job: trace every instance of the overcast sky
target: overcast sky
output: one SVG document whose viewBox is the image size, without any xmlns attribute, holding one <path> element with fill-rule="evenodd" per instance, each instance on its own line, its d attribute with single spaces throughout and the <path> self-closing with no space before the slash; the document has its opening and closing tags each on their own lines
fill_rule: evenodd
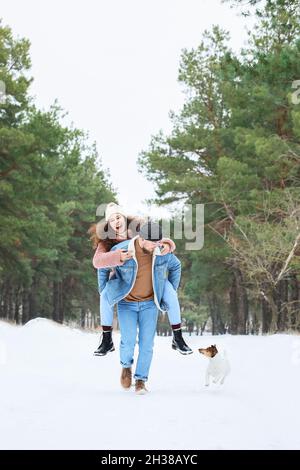
<svg viewBox="0 0 300 470">
<path fill-rule="evenodd" d="M 136 162 L 139 152 L 148 146 L 151 136 L 161 129 L 170 131 L 169 110 L 178 111 L 182 105 L 184 97 L 181 86 L 177 81 L 181 49 L 196 47 L 200 42 L 203 31 L 216 23 L 230 31 L 232 38 L 231 46 L 238 50 L 246 40 L 245 21 L 220 0 L 11 0 L 0 0 L 0 16 L 4 23 L 11 27 L 15 36 L 30 38 L 31 44 L 32 74 L 34 81 L 31 90 L 39 107 L 46 109 L 57 99 L 60 105 L 69 112 L 69 118 L 76 126 L 89 132 L 91 141 L 96 141 L 104 166 L 110 170 L 111 179 L 119 194 L 119 202 L 131 212 L 142 213 L 148 209 L 142 201 L 154 195 L 153 187 L 137 170 Z"/>
</svg>

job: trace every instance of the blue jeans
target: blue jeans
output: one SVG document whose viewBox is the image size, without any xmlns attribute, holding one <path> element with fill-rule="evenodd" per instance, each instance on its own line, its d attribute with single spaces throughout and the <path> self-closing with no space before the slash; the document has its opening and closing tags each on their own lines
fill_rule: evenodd
<svg viewBox="0 0 300 470">
<path fill-rule="evenodd" d="M 100 295 L 100 321 L 102 326 L 112 326 L 113 322 L 113 309 L 114 307 L 109 305 L 105 290 L 105 288 L 102 293 Z"/>
<path fill-rule="evenodd" d="M 165 309 L 166 308 L 170 324 L 175 325 L 181 323 L 180 305 L 179 304 L 177 293 L 174 289 L 171 283 L 167 280 L 165 283 L 162 300 L 162 303 Z M 113 306 L 110 306 L 107 299 L 106 294 L 104 289 L 100 296 L 100 309 L 101 325 L 106 326 L 112 326 L 113 322 Z"/>
<path fill-rule="evenodd" d="M 153 300 L 138 302 L 132 302 L 121 300 L 118 304 L 118 317 L 121 335 L 120 352 L 120 360 L 122 367 L 128 368 L 131 367 L 134 361 L 134 352 L 136 343 L 137 331 L 138 329 L 138 338 L 139 352 L 134 377 L 135 379 L 140 380 L 147 381 L 153 354 L 153 347 L 158 314 L 158 310 Z"/>
</svg>

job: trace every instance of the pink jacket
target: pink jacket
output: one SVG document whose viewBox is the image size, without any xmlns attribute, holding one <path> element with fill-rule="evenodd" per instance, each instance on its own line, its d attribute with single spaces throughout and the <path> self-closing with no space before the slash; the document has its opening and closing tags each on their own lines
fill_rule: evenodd
<svg viewBox="0 0 300 470">
<path fill-rule="evenodd" d="M 105 247 L 103 243 L 99 242 L 93 258 L 93 265 L 96 269 L 108 267 L 119 266 L 125 264 L 121 261 L 120 256 L 122 250 L 118 249 L 112 252 L 106 252 Z M 161 242 L 169 244 L 170 252 L 173 252 L 176 248 L 174 241 L 168 238 L 163 238 Z M 120 239 L 121 242 L 124 239 Z"/>
</svg>

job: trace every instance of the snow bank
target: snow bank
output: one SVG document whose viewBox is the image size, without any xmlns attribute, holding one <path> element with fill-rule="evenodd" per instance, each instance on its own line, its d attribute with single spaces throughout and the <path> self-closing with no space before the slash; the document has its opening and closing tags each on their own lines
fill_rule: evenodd
<svg viewBox="0 0 300 470">
<path fill-rule="evenodd" d="M 186 337 L 187 342 L 194 348 L 194 354 L 185 357 L 172 350 L 170 337 L 157 337 L 151 374 L 148 384 L 151 393 L 145 396 L 135 396 L 134 391 L 124 392 L 119 385 L 120 368 L 118 354 L 119 334 L 113 333 L 117 350 L 105 357 L 94 357 L 92 353 L 98 343 L 98 335 L 66 327 L 45 319 L 34 319 L 23 327 L 16 327 L 0 321 L 0 371 L 1 389 L 0 412 L 0 449 L 234 449 L 300 449 L 300 440 L 298 426 L 300 415 L 299 401 L 300 377 L 300 336 L 279 335 L 260 337 L 222 336 Z M 231 372 L 223 387 L 204 388 L 204 375 L 208 360 L 198 353 L 197 348 L 215 344 L 227 351 L 231 364 Z"/>
</svg>

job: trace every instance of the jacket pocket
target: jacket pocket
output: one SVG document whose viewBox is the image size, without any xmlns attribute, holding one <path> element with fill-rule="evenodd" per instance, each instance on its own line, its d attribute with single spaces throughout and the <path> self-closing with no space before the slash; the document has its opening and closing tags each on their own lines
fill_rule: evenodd
<svg viewBox="0 0 300 470">
<path fill-rule="evenodd" d="M 122 280 L 126 282 L 126 283 L 130 283 L 132 278 L 134 274 L 134 268 L 132 267 L 121 267 L 118 269 L 118 273 L 121 279 Z"/>
<path fill-rule="evenodd" d="M 160 280 L 166 279 L 167 277 L 167 265 L 166 263 L 162 263 L 158 265 L 155 265 L 155 274 L 158 278 Z"/>
</svg>

